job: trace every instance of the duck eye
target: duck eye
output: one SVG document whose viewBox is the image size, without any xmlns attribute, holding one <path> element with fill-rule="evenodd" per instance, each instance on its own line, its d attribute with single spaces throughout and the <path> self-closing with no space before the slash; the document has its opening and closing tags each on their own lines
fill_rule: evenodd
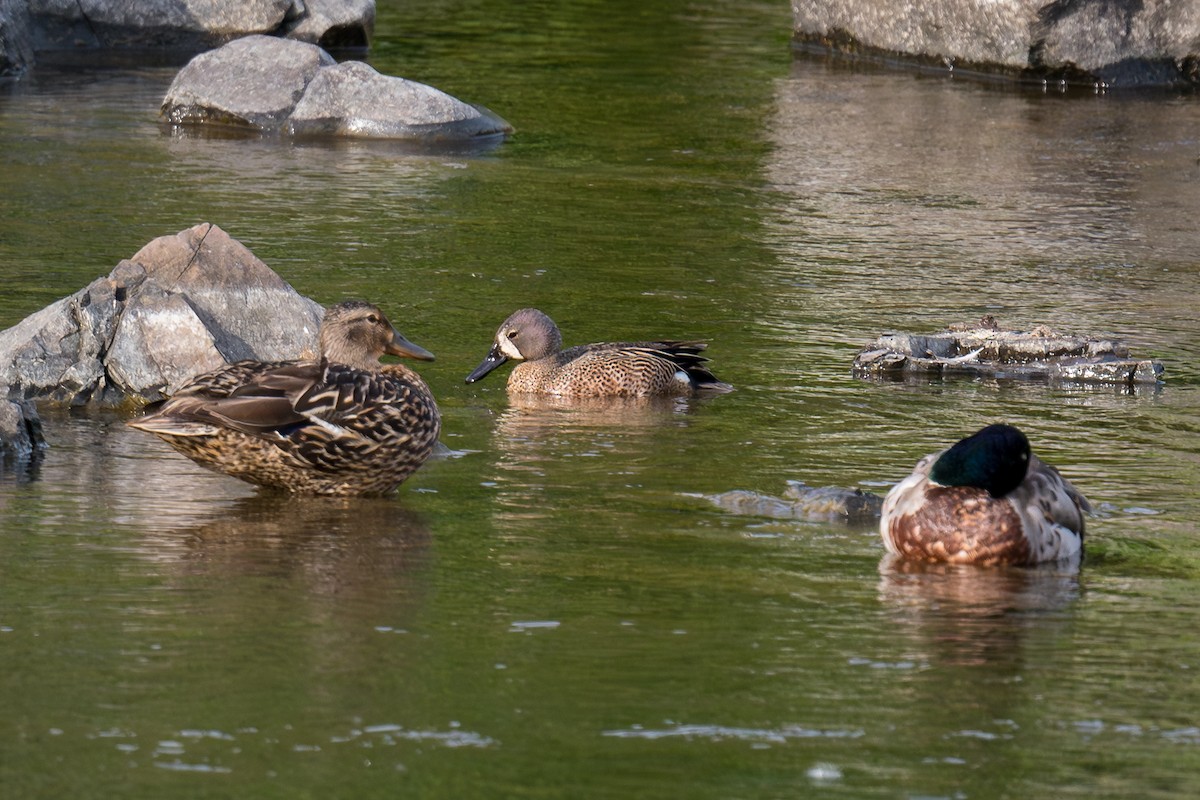
<svg viewBox="0 0 1200 800">
<path fill-rule="evenodd" d="M 369 323 L 375 324 L 379 324 L 379 318 L 376 314 L 372 314 L 367 317 Z"/>
<path fill-rule="evenodd" d="M 512 340 L 517 338 L 519 334 L 519 330 L 513 330 L 507 333 L 507 338 Z"/>
</svg>

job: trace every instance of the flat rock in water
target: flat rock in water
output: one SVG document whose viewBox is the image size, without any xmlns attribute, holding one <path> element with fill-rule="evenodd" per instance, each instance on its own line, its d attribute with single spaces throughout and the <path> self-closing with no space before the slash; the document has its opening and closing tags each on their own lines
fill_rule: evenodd
<svg viewBox="0 0 1200 800">
<path fill-rule="evenodd" d="M 1195 0 L 939 0 L 928 2 L 906 0 L 792 0 L 795 39 L 858 58 L 866 57 L 891 63 L 907 61 L 951 74 L 985 74 L 1061 86 L 1072 84 L 1097 87 L 1178 86 L 1196 87 L 1200 82 L 1200 15 Z"/>
<path fill-rule="evenodd" d="M 374 27 L 375 0 L 155 0 L 0 0 L 0 74 L 18 74 L 38 61 L 83 64 L 124 63 L 130 56 L 174 59 L 202 52 L 248 35 L 262 34 L 316 44 L 326 48 L 366 50 Z"/>
<path fill-rule="evenodd" d="M 1160 362 L 1134 358 L 1125 344 L 1115 340 L 1063 334 L 1040 325 L 1028 331 L 1002 329 L 987 319 L 977 325 L 956 325 L 945 331 L 932 334 L 888 333 L 858 353 L 853 364 L 853 374 L 862 377 L 894 377 L 908 375 L 964 375 L 1120 385 L 1155 384 L 1161 381 L 1164 368 Z"/>
</svg>

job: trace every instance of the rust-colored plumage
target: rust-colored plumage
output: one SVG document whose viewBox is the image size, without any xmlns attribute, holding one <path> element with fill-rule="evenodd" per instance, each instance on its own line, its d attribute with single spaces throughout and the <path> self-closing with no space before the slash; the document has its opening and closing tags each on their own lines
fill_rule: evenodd
<svg viewBox="0 0 1200 800">
<path fill-rule="evenodd" d="M 512 371 L 507 386 L 509 392 L 582 398 L 615 397 L 685 396 L 731 391 L 731 386 L 718 380 L 706 366 L 707 360 L 701 354 L 708 344 L 695 341 L 664 341 L 591 344 L 562 349 L 561 333 L 552 319 L 538 309 L 526 308 L 513 313 L 497 330 L 493 346 L 484 360 L 466 379 L 467 383 L 475 382 L 510 359 L 521 361 Z"/>
<path fill-rule="evenodd" d="M 1011 426 L 994 425 L 986 428 L 946 450 L 921 458 L 912 474 L 891 489 L 884 501 L 880 529 L 887 550 L 901 557 L 916 561 L 997 565 L 1025 565 L 1074 558 L 1082 552 L 1085 513 L 1091 509 L 1086 499 L 1052 467 L 1033 455 L 1023 434 Z"/>
<path fill-rule="evenodd" d="M 197 377 L 151 413 L 128 423 L 133 427 L 153 433 L 201 465 L 260 486 L 303 494 L 334 495 L 380 495 L 391 491 L 427 459 L 440 431 L 440 414 L 429 388 L 415 371 L 398 364 L 381 365 L 378 360 L 384 353 L 432 361 L 433 355 L 403 338 L 377 307 L 360 301 L 347 301 L 328 309 L 320 335 L 322 359 L 314 362 L 239 362 Z"/>
</svg>

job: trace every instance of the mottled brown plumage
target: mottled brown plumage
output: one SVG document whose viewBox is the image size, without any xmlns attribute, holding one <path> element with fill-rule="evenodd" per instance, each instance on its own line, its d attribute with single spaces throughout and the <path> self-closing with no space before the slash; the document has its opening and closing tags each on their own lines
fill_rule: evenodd
<svg viewBox="0 0 1200 800">
<path fill-rule="evenodd" d="M 493 346 L 485 359 L 466 379 L 467 383 L 475 382 L 508 360 L 523 361 L 512 370 L 507 386 L 509 393 L 543 394 L 579 398 L 612 397 L 687 396 L 730 391 L 731 387 L 717 379 L 706 366 L 707 359 L 699 354 L 708 346 L 703 341 L 665 341 L 591 344 L 562 349 L 561 334 L 556 324 L 540 310 L 530 308 L 516 311 L 497 330 Z"/>
<path fill-rule="evenodd" d="M 437 440 L 441 418 L 429 388 L 415 371 L 398 364 L 380 365 L 379 358 L 385 353 L 432 361 L 433 355 L 403 338 L 377 307 L 358 301 L 347 301 L 327 310 L 320 334 L 322 360 L 314 362 L 239 362 L 197 377 L 147 416 L 128 422 L 131 426 L 156 434 L 186 456 L 204 466 L 260 486 L 303 494 L 336 495 L 376 495 L 390 492 L 425 461 Z"/>
<path fill-rule="evenodd" d="M 1015 433 L 1024 448 L 1011 470 L 1017 470 L 1009 484 L 1016 487 L 996 493 L 981 485 L 942 485 L 930 476 L 938 462 L 950 449 L 921 458 L 911 475 L 892 488 L 885 499 L 879 528 L 888 551 L 901 557 L 917 561 L 995 565 L 1024 565 L 1074 558 L 1082 552 L 1085 512 L 1091 509 L 1086 499 L 1052 467 L 1030 453 L 1024 435 L 1009 426 L 991 426 L 975 436 L 1000 427 Z M 970 436 L 956 447 L 973 447 Z"/>
</svg>

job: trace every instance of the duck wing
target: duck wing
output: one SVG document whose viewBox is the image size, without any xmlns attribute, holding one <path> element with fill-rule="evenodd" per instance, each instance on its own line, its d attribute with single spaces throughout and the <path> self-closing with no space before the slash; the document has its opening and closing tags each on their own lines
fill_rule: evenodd
<svg viewBox="0 0 1200 800">
<path fill-rule="evenodd" d="M 166 402 L 157 412 L 161 416 L 209 424 L 261 437 L 303 422 L 305 418 L 295 407 L 295 399 L 321 380 L 324 369 L 317 363 L 274 363 L 241 362 L 198 378 Z"/>
<path fill-rule="evenodd" d="M 701 354 L 708 346 L 706 342 L 694 341 L 663 341 L 630 343 L 619 345 L 619 351 L 636 360 L 655 360 L 669 363 L 674 370 L 681 370 L 687 375 L 696 392 L 719 393 L 731 391 L 732 387 L 715 376 L 708 366 L 709 359 Z"/>
<path fill-rule="evenodd" d="M 390 469 L 399 461 L 424 460 L 436 441 L 440 428 L 440 417 L 436 404 L 423 381 L 412 372 L 397 366 L 378 372 L 368 372 L 341 365 L 329 365 L 323 379 L 290 396 L 292 413 L 304 421 L 283 425 L 272 432 L 280 445 L 295 457 L 317 469 L 332 471 Z"/>
</svg>

